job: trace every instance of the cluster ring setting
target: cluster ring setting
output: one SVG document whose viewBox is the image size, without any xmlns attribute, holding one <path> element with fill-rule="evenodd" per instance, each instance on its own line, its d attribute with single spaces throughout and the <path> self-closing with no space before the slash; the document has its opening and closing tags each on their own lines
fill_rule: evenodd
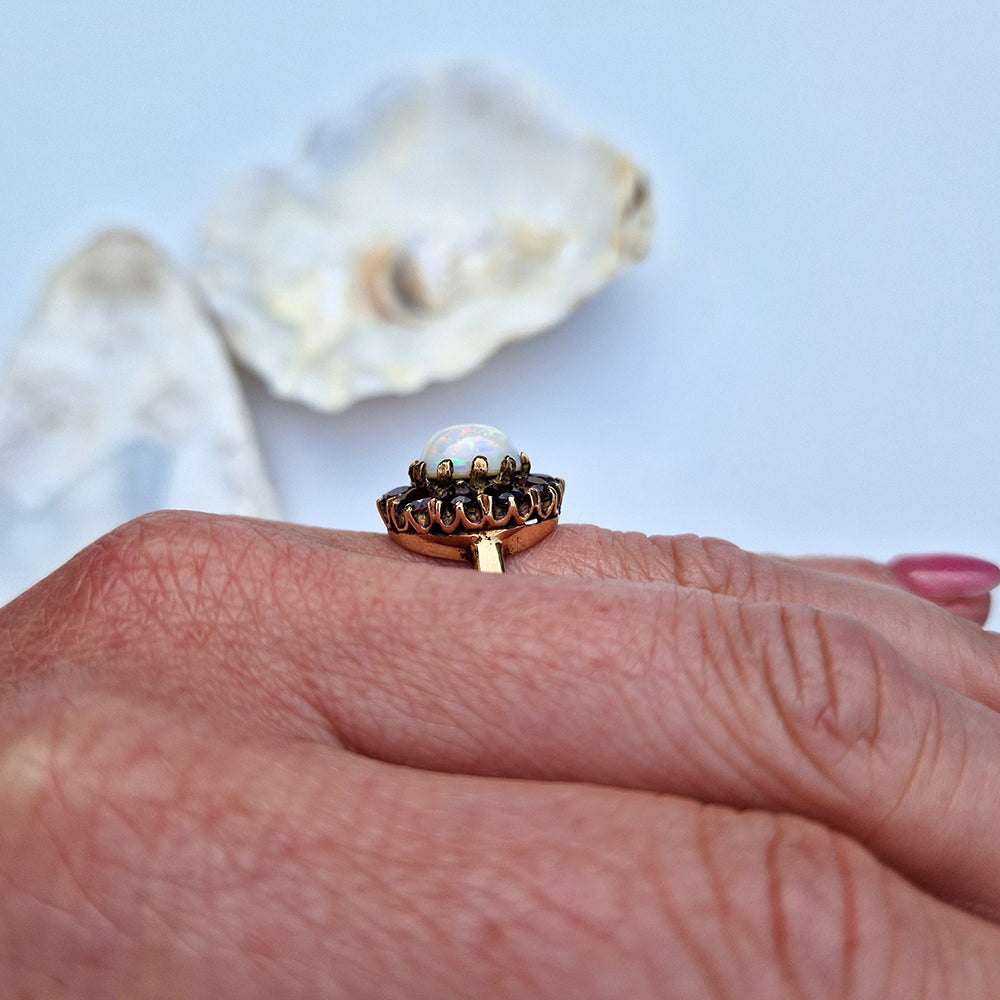
<svg viewBox="0 0 1000 1000">
<path fill-rule="evenodd" d="M 430 439 L 422 455 L 409 466 L 409 484 L 390 490 L 377 500 L 377 509 L 390 536 L 402 546 L 427 555 L 453 559 L 470 559 L 479 570 L 503 571 L 503 556 L 522 550 L 552 532 L 560 514 L 565 485 L 562 479 L 532 472 L 527 454 L 516 451 L 504 433 L 488 425 L 468 424 L 445 428 Z"/>
</svg>

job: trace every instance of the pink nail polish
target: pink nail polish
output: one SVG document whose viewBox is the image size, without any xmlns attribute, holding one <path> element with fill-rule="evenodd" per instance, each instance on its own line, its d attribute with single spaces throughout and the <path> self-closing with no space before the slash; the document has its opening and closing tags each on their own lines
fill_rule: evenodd
<svg viewBox="0 0 1000 1000">
<path fill-rule="evenodd" d="M 888 569 L 903 586 L 915 594 L 936 602 L 948 601 L 985 595 L 1000 584 L 1000 567 L 988 561 L 972 557 L 946 554 L 929 554 L 896 557 L 888 563 Z"/>
</svg>

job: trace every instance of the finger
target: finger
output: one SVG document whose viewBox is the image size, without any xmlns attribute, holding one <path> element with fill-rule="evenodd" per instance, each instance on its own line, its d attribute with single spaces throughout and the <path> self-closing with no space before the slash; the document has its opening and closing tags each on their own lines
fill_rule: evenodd
<svg viewBox="0 0 1000 1000">
<path fill-rule="evenodd" d="M 502 600 L 492 580 L 463 581 L 460 606 L 448 575 L 442 588 L 416 568 L 395 578 L 387 596 L 393 613 L 374 629 L 394 638 L 383 646 L 367 637 L 357 668 L 377 666 L 369 689 L 335 687 L 331 723 L 346 744 L 372 756 L 443 769 L 571 779 L 653 789 L 746 808 L 780 809 L 816 818 L 868 844 L 889 863 L 935 893 L 1000 918 L 1000 860 L 995 849 L 995 807 L 1000 798 L 1000 727 L 996 713 L 935 683 L 905 662 L 891 646 L 852 620 L 800 608 L 745 604 L 696 591 L 669 594 L 624 586 L 620 594 L 555 580 L 511 599 L 506 586 Z M 453 635 L 448 612 L 458 605 L 470 627 L 466 637 Z M 535 616 L 540 623 L 520 640 L 513 632 Z M 398 637 L 407 639 L 400 658 Z"/>
<path fill-rule="evenodd" d="M 943 608 L 958 617 L 966 619 L 981 627 L 985 625 L 990 615 L 991 603 L 991 595 L 987 594 L 971 597 L 948 600 L 940 600 L 936 602 Z"/>
<path fill-rule="evenodd" d="M 662 791 L 747 808 L 778 809 L 815 817 L 870 845 L 888 862 L 941 895 L 1000 913 L 1000 864 L 992 838 L 994 804 L 1000 799 L 998 715 L 917 671 L 879 636 L 849 618 L 773 604 L 751 605 L 704 591 L 658 585 L 525 576 L 509 579 L 342 553 L 279 527 L 215 518 L 189 519 L 186 544 L 161 530 L 177 521 L 150 519 L 120 535 L 104 568 L 90 570 L 90 588 L 106 611 L 95 620 L 93 606 L 78 617 L 103 637 L 124 608 L 132 636 L 119 624 L 100 664 L 78 659 L 92 655 L 93 638 L 83 633 L 76 648 L 61 635 L 58 655 L 118 690 L 146 690 L 208 713 L 238 711 L 248 728 L 320 738 L 326 733 L 368 756 L 439 770 L 585 781 Z M 142 642 L 151 661 L 137 664 L 131 659 Z"/>
<path fill-rule="evenodd" d="M 889 563 L 888 568 L 892 575 L 911 591 L 946 608 L 954 614 L 985 625 L 990 609 L 990 592 L 1000 584 L 1000 567 L 984 560 L 961 556 L 939 554 L 931 555 L 898 557 Z"/>
<path fill-rule="evenodd" d="M 448 997 L 565 999 L 738 997 L 742 1000 L 847 996 L 863 1000 L 987 1000 L 1000 984 L 1000 928 L 922 894 L 848 839 L 798 818 L 706 807 L 687 800 L 620 790 L 446 776 L 395 768 L 315 746 L 227 742 L 198 724 L 191 728 L 140 704 L 102 704 L 4 748 L 0 795 L 6 822 L 0 828 L 0 971 L 12 995 L 110 996 L 159 997 L 408 998 Z"/>
<path fill-rule="evenodd" d="M 846 577 L 889 586 L 904 586 L 900 580 L 891 572 L 886 564 L 867 559 L 851 557 L 814 556 L 792 557 L 773 555 L 769 557 L 802 568 L 841 575 Z"/>
<path fill-rule="evenodd" d="M 808 559 L 803 566 L 785 559 L 752 554 L 721 540 L 693 536 L 649 537 L 637 533 L 621 534 L 590 526 L 562 525 L 547 541 L 512 561 L 512 569 L 547 574 L 674 583 L 748 601 L 804 604 L 823 610 L 849 615 L 881 633 L 913 663 L 928 668 L 935 677 L 978 700 L 1000 708 L 1000 638 L 955 618 L 951 612 L 880 580 L 880 571 L 859 561 L 851 561 L 852 576 L 843 574 L 844 562 L 836 561 L 837 572 L 821 571 Z M 966 598 L 956 601 L 956 606 L 978 617 L 989 605 L 982 599 Z"/>
<path fill-rule="evenodd" d="M 897 557 L 888 564 L 888 569 L 896 579 L 913 592 L 930 600 L 944 602 L 987 594 L 1000 584 L 1000 567 L 984 560 L 963 556 L 943 554 Z"/>
<path fill-rule="evenodd" d="M 988 618 L 990 606 L 989 594 L 1000 582 L 1000 568 L 988 561 L 966 556 L 937 554 L 897 557 L 886 564 L 860 559 L 836 557 L 813 557 L 782 560 L 800 567 L 837 574 L 888 586 L 897 586 L 946 608 L 954 614 L 983 626 Z"/>
</svg>

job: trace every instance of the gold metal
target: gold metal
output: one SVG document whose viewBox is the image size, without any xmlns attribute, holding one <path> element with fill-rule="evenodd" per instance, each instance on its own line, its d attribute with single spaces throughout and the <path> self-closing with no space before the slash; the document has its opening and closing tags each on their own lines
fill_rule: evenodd
<svg viewBox="0 0 1000 1000">
<path fill-rule="evenodd" d="M 476 540 L 469 550 L 471 552 L 473 565 L 477 571 L 505 573 L 503 545 L 502 541 L 491 535 L 476 536 Z"/>
<path fill-rule="evenodd" d="M 562 479 L 532 473 L 528 457 L 521 452 L 520 465 L 509 455 L 502 460 L 499 472 L 489 476 L 486 456 L 475 456 L 468 479 L 455 480 L 453 463 L 446 459 L 437 464 L 430 478 L 425 461 L 414 461 L 409 468 L 410 485 L 386 492 L 377 502 L 379 513 L 391 537 L 401 546 L 427 556 L 471 562 L 476 569 L 486 572 L 504 572 L 504 559 L 546 538 L 557 526 L 565 484 Z"/>
<path fill-rule="evenodd" d="M 402 547 L 423 555 L 458 561 L 470 561 L 479 570 L 504 572 L 504 557 L 518 553 L 542 540 L 554 531 L 558 523 L 558 517 L 528 525 L 515 527 L 491 532 L 443 535 L 391 533 L 393 540 Z M 485 546 L 491 546 L 500 552 L 497 570 L 482 564 L 481 550 Z"/>
</svg>

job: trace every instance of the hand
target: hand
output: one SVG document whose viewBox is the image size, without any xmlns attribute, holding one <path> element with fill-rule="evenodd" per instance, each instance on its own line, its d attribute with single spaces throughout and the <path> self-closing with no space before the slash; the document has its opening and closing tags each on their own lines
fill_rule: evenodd
<svg viewBox="0 0 1000 1000">
<path fill-rule="evenodd" d="M 930 998 L 1000 997 L 1000 636 L 984 631 L 985 599 L 941 595 L 972 622 L 903 590 L 887 568 L 859 562 L 790 561 L 749 555 L 724 542 L 632 536 L 567 525 L 494 576 L 408 554 L 385 537 L 168 512 L 125 524 L 0 612 L 0 995 L 13 997 L 400 998 Z"/>
</svg>

